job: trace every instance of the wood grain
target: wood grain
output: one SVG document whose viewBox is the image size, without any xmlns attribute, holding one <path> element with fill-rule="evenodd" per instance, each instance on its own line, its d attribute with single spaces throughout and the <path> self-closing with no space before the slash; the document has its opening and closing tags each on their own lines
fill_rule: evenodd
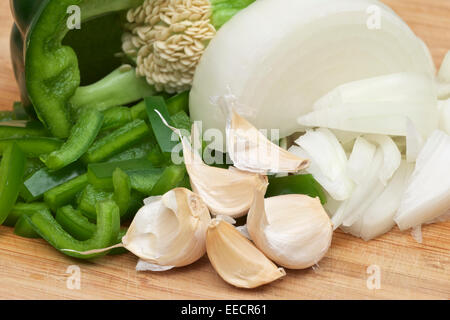
<svg viewBox="0 0 450 320">
<path fill-rule="evenodd" d="M 339 232 L 335 234 L 331 249 L 318 268 L 301 271 L 289 271 L 284 279 L 259 289 L 250 291 L 237 289 L 224 283 L 213 270 L 206 257 L 191 266 L 163 273 L 136 273 L 134 269 L 137 259 L 130 254 L 119 256 L 108 256 L 92 262 L 81 262 L 67 257 L 57 252 L 42 240 L 29 240 L 16 237 L 9 228 L 0 227 L 0 298 L 5 299 L 194 299 L 398 299 L 450 299 L 450 222 L 423 227 L 423 244 L 416 243 L 408 233 L 403 233 L 395 229 L 390 233 L 368 243 Z M 445 53 L 450 49 L 450 0 L 386 0 L 427 44 L 431 49 L 435 62 L 439 66 Z M 18 96 L 9 58 L 9 32 L 12 21 L 7 1 L 0 1 L 0 109 L 7 109 Z M 66 285 L 69 275 L 66 271 L 72 264 L 81 268 L 81 290 L 69 290 Z M 381 289 L 369 290 L 366 283 L 368 279 L 367 268 L 372 265 L 379 266 L 381 273 Z"/>
</svg>

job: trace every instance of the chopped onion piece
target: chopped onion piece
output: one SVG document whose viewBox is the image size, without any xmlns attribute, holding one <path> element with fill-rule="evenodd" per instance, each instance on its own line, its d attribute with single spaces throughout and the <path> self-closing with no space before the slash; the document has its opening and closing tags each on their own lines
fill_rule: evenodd
<svg viewBox="0 0 450 320">
<path fill-rule="evenodd" d="M 377 102 L 353 103 L 315 111 L 303 116 L 298 119 L 300 125 L 312 127 L 322 127 L 357 132 L 389 135 L 406 136 L 406 118 L 410 118 L 421 133 L 425 136 L 429 136 L 430 133 L 438 127 L 438 116 L 437 101 L 431 101 L 428 103 L 422 102 Z"/>
<path fill-rule="evenodd" d="M 379 197 L 374 201 L 370 205 L 359 220 L 350 227 L 346 228 L 344 226 L 343 230 L 367 241 L 375 238 L 391 230 L 395 224 L 394 220 L 394 216 L 400 205 L 401 198 L 400 196 L 404 191 L 408 180 L 413 170 L 414 166 L 403 161 L 401 165 Z"/>
<path fill-rule="evenodd" d="M 443 83 L 439 82 L 438 84 L 437 82 L 437 94 L 438 98 L 443 100 L 445 99 L 449 99 L 450 97 L 450 83 Z"/>
<path fill-rule="evenodd" d="M 288 151 L 299 157 L 305 157 L 311 159 L 310 167 L 305 170 L 311 173 L 314 177 L 335 200 L 346 200 L 351 194 L 355 185 L 347 175 L 347 157 L 341 145 L 332 132 L 327 129 L 318 129 L 314 131 L 312 129 L 295 141 L 301 147 L 293 146 Z"/>
<path fill-rule="evenodd" d="M 326 108 L 330 108 L 346 104 L 370 102 L 416 102 L 420 101 L 425 102 L 436 98 L 436 89 L 433 83 L 429 77 L 422 74 L 405 72 L 386 75 L 343 84 L 316 101 L 313 107 L 314 111 Z"/>
<path fill-rule="evenodd" d="M 363 180 L 362 172 L 366 172 L 371 164 L 377 148 L 376 146 L 370 143 L 362 137 L 357 138 L 348 162 L 347 169 L 348 175 L 355 183 L 360 184 Z"/>
<path fill-rule="evenodd" d="M 393 140 L 389 136 L 379 135 L 365 135 L 364 137 L 371 142 L 378 144 L 381 149 L 383 153 L 383 165 L 379 173 L 379 177 L 381 181 L 385 186 L 389 180 L 390 180 L 395 172 L 399 167 L 401 163 L 401 154 L 397 146 Z"/>
<path fill-rule="evenodd" d="M 424 243 L 423 242 L 423 238 L 421 225 L 418 225 L 420 226 L 413 227 L 411 231 L 411 236 L 412 236 L 414 240 L 420 244 Z"/>
<path fill-rule="evenodd" d="M 438 102 L 440 103 L 438 104 L 440 113 L 440 122 L 439 129 L 443 131 L 450 135 L 450 99 L 446 100 L 442 100 Z"/>
<path fill-rule="evenodd" d="M 446 83 L 450 83 L 450 52 L 449 50 L 444 58 L 438 73 L 437 78 L 440 82 Z"/>
<path fill-rule="evenodd" d="M 351 226 L 359 219 L 374 200 L 381 194 L 384 189 L 384 185 L 379 178 L 379 172 L 383 166 L 383 153 L 381 149 L 378 149 L 375 154 L 369 168 L 366 172 L 362 172 L 363 178 L 360 184 L 357 185 L 350 198 L 344 202 L 342 204 L 332 219 L 335 228 L 339 228 L 342 224 L 345 226 Z"/>
<path fill-rule="evenodd" d="M 405 230 L 422 224 L 430 221 L 446 213 L 450 206 L 450 136 L 441 131 L 437 130 L 430 137 L 421 151 L 416 162 L 416 167 L 406 190 L 403 196 L 400 208 L 395 218 L 395 220 L 401 230 Z"/>
<path fill-rule="evenodd" d="M 422 136 L 416 129 L 413 122 L 411 120 L 407 119 L 407 124 L 406 147 L 406 158 L 408 162 L 412 163 L 416 161 L 421 149 L 422 149 L 424 142 L 424 140 Z"/>
</svg>

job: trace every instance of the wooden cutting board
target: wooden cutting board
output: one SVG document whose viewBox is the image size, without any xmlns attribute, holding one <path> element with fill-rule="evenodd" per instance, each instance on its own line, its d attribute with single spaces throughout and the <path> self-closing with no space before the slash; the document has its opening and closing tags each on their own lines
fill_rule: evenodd
<svg viewBox="0 0 450 320">
<path fill-rule="evenodd" d="M 191 266 L 163 273 L 139 273 L 135 271 L 137 258 L 130 254 L 119 256 L 108 256 L 92 262 L 81 262 L 60 254 L 42 240 L 30 240 L 16 237 L 10 228 L 0 227 L 0 299 L 7 299 L 224 299 L 418 299 L 450 299 L 450 222 L 423 227 L 423 244 L 416 243 L 408 232 L 402 233 L 397 229 L 371 242 L 362 241 L 339 231 L 335 233 L 332 246 L 327 255 L 320 263 L 318 268 L 301 271 L 287 271 L 287 276 L 282 280 L 259 289 L 249 291 L 237 289 L 224 283 L 214 271 L 206 257 Z M 409 23 L 412 28 L 430 47 L 437 66 L 439 66 L 445 53 L 450 49 L 450 0 L 384 0 Z M 7 109 L 19 97 L 9 59 L 9 32 L 12 22 L 8 2 L 3 0 L 0 4 L 0 109 Z M 80 289 L 69 289 L 68 283 L 70 266 L 78 266 L 80 273 Z M 371 281 L 378 274 L 380 287 L 376 289 Z"/>
</svg>

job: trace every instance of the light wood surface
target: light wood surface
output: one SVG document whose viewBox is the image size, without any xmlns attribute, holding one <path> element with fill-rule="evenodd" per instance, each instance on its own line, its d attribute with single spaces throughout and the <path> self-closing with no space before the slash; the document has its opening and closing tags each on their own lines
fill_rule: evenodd
<svg viewBox="0 0 450 320">
<path fill-rule="evenodd" d="M 330 251 L 320 263 L 319 268 L 300 271 L 287 271 L 287 276 L 282 280 L 259 289 L 250 291 L 237 289 L 224 283 L 211 267 L 206 257 L 192 266 L 162 273 L 138 273 L 134 270 L 137 260 L 133 255 L 108 256 L 92 262 L 81 262 L 67 257 L 57 252 L 42 240 L 30 240 L 16 237 L 10 228 L 0 227 L 0 298 L 7 299 L 196 299 L 406 299 L 450 299 L 450 222 L 423 227 L 423 244 L 416 243 L 409 233 L 402 233 L 397 229 L 368 243 L 336 231 Z M 386 0 L 394 9 L 430 47 L 437 66 L 439 66 L 445 53 L 450 49 L 450 0 Z M 0 8 L 0 109 L 6 109 L 19 97 L 9 59 L 9 32 L 12 21 L 7 0 L 1 0 Z M 72 265 L 80 266 L 81 274 L 81 289 L 73 290 L 67 288 L 68 273 L 67 268 Z M 378 266 L 381 272 L 381 288 L 372 290 L 367 288 L 367 268 L 373 265 Z"/>
</svg>

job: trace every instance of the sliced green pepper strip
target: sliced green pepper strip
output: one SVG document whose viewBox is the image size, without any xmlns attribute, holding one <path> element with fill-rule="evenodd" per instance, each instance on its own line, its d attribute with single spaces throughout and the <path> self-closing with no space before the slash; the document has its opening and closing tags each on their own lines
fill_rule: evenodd
<svg viewBox="0 0 450 320">
<path fill-rule="evenodd" d="M 29 177 L 36 172 L 41 169 L 45 166 L 38 158 L 28 158 L 26 161 L 24 177 L 25 179 Z"/>
<path fill-rule="evenodd" d="M 112 178 L 113 173 L 116 168 L 120 168 L 128 174 L 133 171 L 141 171 L 153 168 L 153 167 L 150 161 L 146 159 L 138 159 L 134 160 L 128 160 L 116 162 L 111 162 L 88 164 L 88 179 L 91 184 L 98 188 L 112 191 L 113 187 Z"/>
<path fill-rule="evenodd" d="M 103 114 L 95 109 L 88 109 L 82 113 L 76 124 L 72 127 L 70 135 L 67 141 L 62 145 L 60 149 L 56 150 L 49 154 L 43 155 L 40 157 L 41 161 L 45 163 L 48 168 L 52 170 L 58 170 L 78 160 L 88 149 L 94 141 L 98 134 L 102 126 L 103 120 Z"/>
<path fill-rule="evenodd" d="M 13 208 L 4 223 L 4 225 L 12 227 L 14 226 L 22 215 L 26 215 L 30 216 L 35 213 L 38 212 L 43 211 L 50 212 L 48 206 L 44 203 L 41 202 L 37 203 L 17 203 Z"/>
<path fill-rule="evenodd" d="M 269 178 L 269 184 L 266 196 L 270 197 L 289 194 L 304 194 L 314 198 L 319 197 L 323 205 L 326 203 L 326 196 L 320 184 L 314 179 L 312 175 L 308 174 L 309 175 L 297 175 L 282 177 L 273 177 Z"/>
<path fill-rule="evenodd" d="M 109 192 L 99 189 L 95 188 L 94 186 L 89 184 L 81 193 L 77 201 L 78 205 L 78 209 L 81 210 L 84 215 L 92 221 L 96 221 L 97 216 L 96 207 L 96 203 L 107 200 L 113 200 L 113 193 Z"/>
<path fill-rule="evenodd" d="M 151 195 L 155 196 L 158 195 L 162 195 L 175 188 L 182 182 L 186 174 L 186 168 L 183 166 L 179 166 L 173 165 L 166 168 L 160 178 L 151 191 Z"/>
<path fill-rule="evenodd" d="M 108 109 L 103 112 L 104 118 L 103 126 L 101 130 L 103 131 L 116 129 L 121 127 L 125 125 L 133 120 L 132 115 L 131 109 L 126 107 L 122 107 L 113 107 Z"/>
<path fill-rule="evenodd" d="M 152 191 L 155 186 L 160 179 L 163 173 L 163 169 L 157 168 L 150 169 L 135 171 L 130 171 L 126 173 L 130 176 L 131 184 L 132 189 L 140 192 L 145 195 L 149 196 L 152 195 Z"/>
<path fill-rule="evenodd" d="M 143 99 L 142 101 L 130 108 L 131 115 L 133 120 L 141 119 L 142 120 L 146 120 L 148 119 L 147 114 L 145 101 Z"/>
<path fill-rule="evenodd" d="M 157 167 L 164 167 L 172 163 L 171 158 L 171 154 L 169 153 L 163 153 L 159 145 L 155 145 L 147 155 L 147 159 L 151 162 L 152 166 Z"/>
<path fill-rule="evenodd" d="M 18 218 L 18 220 L 14 227 L 14 234 L 15 234 L 21 237 L 28 238 L 40 238 L 39 234 L 35 231 L 29 221 L 24 217 L 28 216 L 24 215 Z"/>
<path fill-rule="evenodd" d="M 79 210 L 75 210 L 72 206 L 66 206 L 59 209 L 56 215 L 55 219 L 63 228 L 66 231 L 73 237 L 77 240 L 84 241 L 90 239 L 96 231 L 97 226 L 89 221 Z M 126 253 L 128 251 L 123 248 L 115 248 L 109 252 L 109 255 Z M 126 228 L 121 228 L 116 243 L 120 243 L 127 230 Z"/>
<path fill-rule="evenodd" d="M 187 131 L 187 132 L 191 132 L 192 123 L 189 117 L 184 111 L 181 111 L 175 114 L 176 115 L 171 116 L 172 121 L 174 124 L 176 128 Z"/>
<path fill-rule="evenodd" d="M 152 142 L 150 142 L 146 141 L 136 146 L 126 150 L 108 159 L 106 162 L 116 162 L 130 160 L 147 158 L 149 154 L 153 148 L 158 147 Z"/>
<path fill-rule="evenodd" d="M 54 247 L 66 255 L 82 259 L 89 259 L 105 255 L 107 252 L 84 255 L 74 252 L 66 251 L 61 249 L 67 249 L 82 252 L 98 249 L 102 249 L 110 246 L 116 244 L 120 229 L 120 216 L 119 209 L 114 201 L 109 200 L 97 203 L 96 207 L 97 213 L 97 227 L 94 233 L 90 239 L 83 241 L 77 240 L 65 231 L 62 227 L 51 214 L 41 212 L 33 214 L 31 217 L 23 216 L 30 221 L 34 229 L 37 233 Z"/>
<path fill-rule="evenodd" d="M 30 121 L 14 120 L 10 121 L 0 122 L 0 139 L 22 138 L 25 137 L 48 137 L 49 133 L 42 125 L 42 124 L 36 121 Z"/>
<path fill-rule="evenodd" d="M 77 177 L 44 193 L 44 200 L 48 205 L 54 212 L 60 207 L 68 204 L 72 202 L 75 198 L 88 184 L 87 173 Z"/>
<path fill-rule="evenodd" d="M 178 94 L 170 98 L 166 101 L 168 111 L 170 115 L 174 115 L 182 111 L 186 113 L 187 115 L 189 112 L 189 96 L 190 92 L 189 91 L 185 91 Z"/>
<path fill-rule="evenodd" d="M 86 172 L 84 167 L 78 163 L 75 163 L 65 168 L 57 171 L 52 171 L 47 168 L 43 168 L 36 172 L 26 179 L 21 188 L 20 193 L 21 197 L 28 202 L 34 201 L 38 199 L 44 195 L 44 193 L 73 179 L 85 173 Z"/>
<path fill-rule="evenodd" d="M 16 144 L 12 144 L 4 152 L 0 165 L 0 226 L 4 222 L 12 209 L 18 197 L 24 173 L 26 160 L 23 152 Z"/>
<path fill-rule="evenodd" d="M 58 209 L 55 217 L 56 221 L 60 224 L 65 231 L 66 231 L 77 240 L 83 241 L 87 240 L 91 238 L 95 232 L 97 228 L 95 224 L 90 222 L 79 210 L 75 210 L 72 206 L 68 205 Z"/>
<path fill-rule="evenodd" d="M 171 153 L 173 149 L 177 146 L 179 140 L 171 140 L 174 135 L 173 131 L 164 124 L 159 114 L 154 110 L 157 110 L 161 115 L 168 123 L 169 125 L 174 126 L 173 122 L 168 111 L 163 97 L 159 96 L 155 96 L 151 97 L 145 98 L 147 113 L 152 128 L 157 141 L 160 147 L 162 152 L 167 153 Z"/>
<path fill-rule="evenodd" d="M 96 163 L 101 162 L 121 152 L 142 141 L 142 139 L 149 135 L 149 129 L 144 120 L 136 120 L 114 131 L 110 134 L 96 141 L 89 149 L 83 158 L 84 162 L 89 163 Z"/>
<path fill-rule="evenodd" d="M 119 207 L 121 216 L 125 215 L 130 205 L 131 199 L 131 181 L 129 176 L 120 168 L 116 168 L 113 173 L 112 177 L 114 189 L 114 200 Z"/>
<path fill-rule="evenodd" d="M 27 137 L 24 138 L 0 139 L 0 154 L 3 154 L 6 148 L 12 144 L 17 144 L 27 157 L 34 158 L 38 157 L 43 154 L 52 152 L 60 148 L 63 142 L 60 140 L 55 138 L 37 137 Z"/>
</svg>

